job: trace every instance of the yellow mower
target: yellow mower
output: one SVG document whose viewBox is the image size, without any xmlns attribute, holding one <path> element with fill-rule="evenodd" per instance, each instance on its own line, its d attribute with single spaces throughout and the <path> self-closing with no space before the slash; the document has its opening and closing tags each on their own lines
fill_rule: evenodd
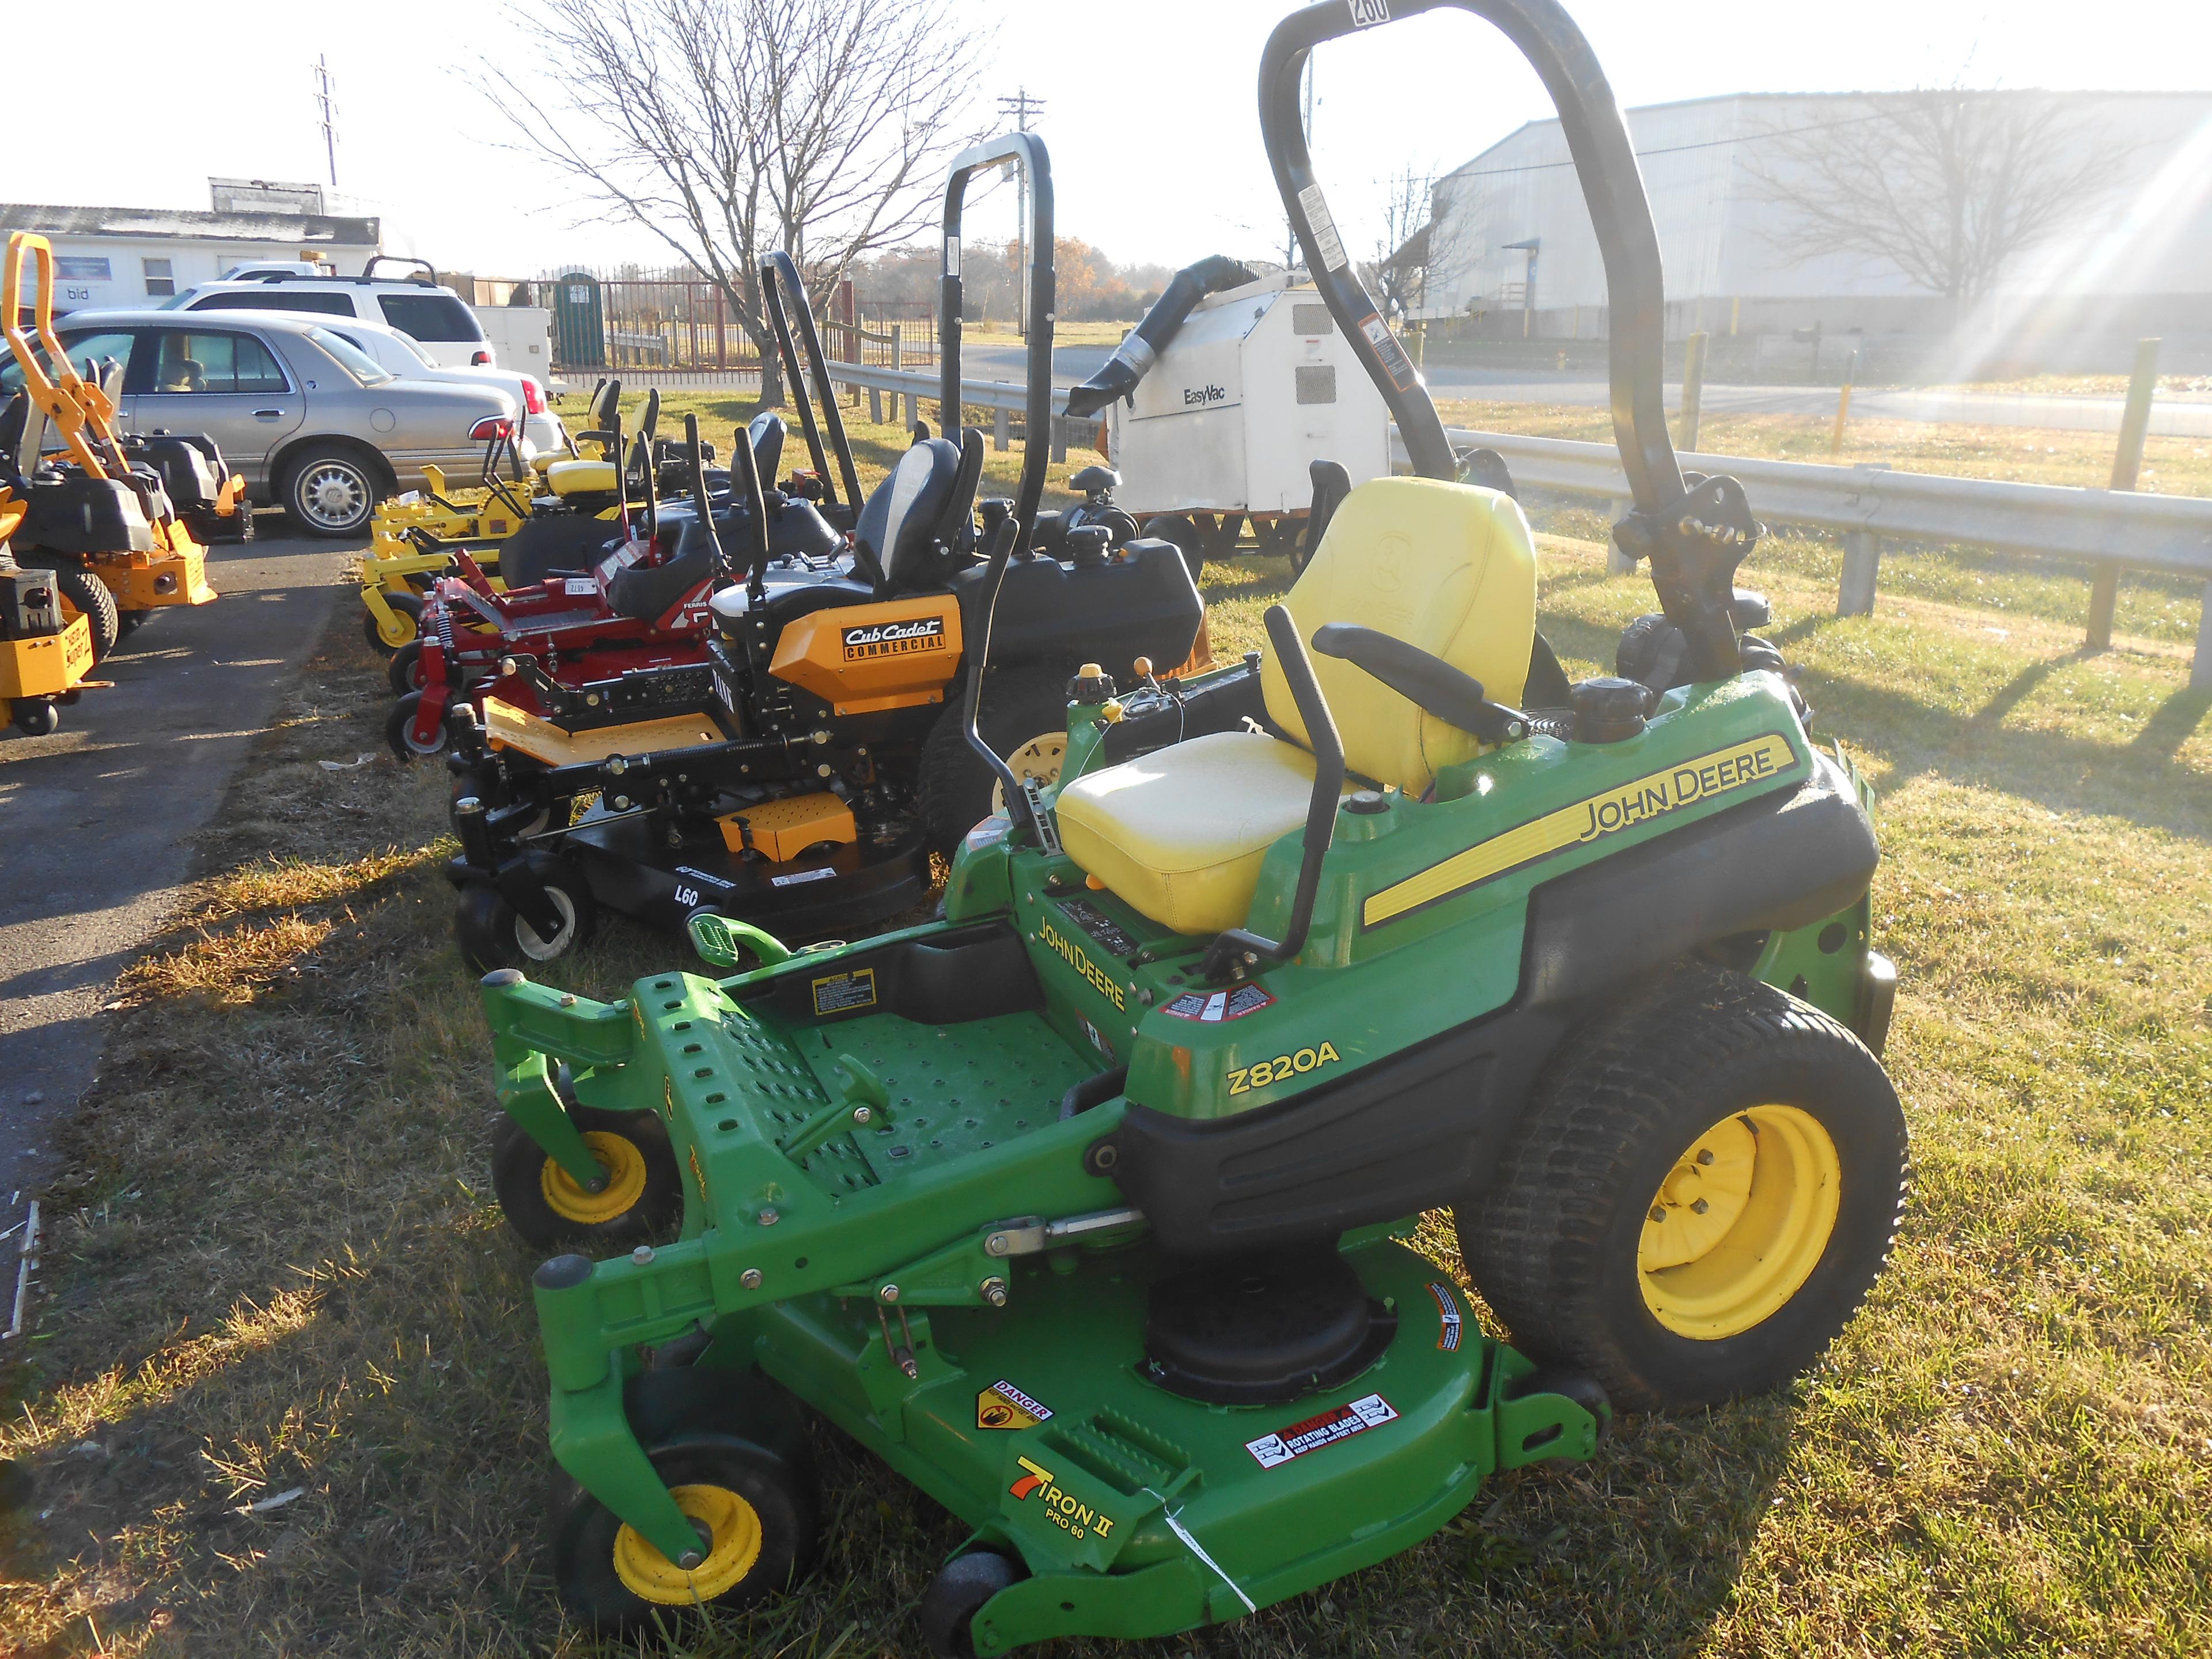
<svg viewBox="0 0 2212 1659">
<path fill-rule="evenodd" d="M 372 549 L 362 568 L 364 635 L 372 648 L 389 657 L 417 637 L 424 599 L 439 577 L 457 573 L 465 554 L 494 590 L 503 591 L 500 560 L 504 543 L 526 531 L 565 550 L 573 543 L 594 540 L 594 532 L 580 520 L 612 520 L 620 513 L 614 496 L 586 489 L 616 459 L 615 412 L 620 382 L 602 380 L 591 399 L 591 430 L 568 439 L 570 453 L 525 456 L 512 425 L 491 422 L 482 471 L 475 486 L 450 489 L 439 468 L 426 466 L 427 489 L 381 502 L 374 519 Z M 604 538 L 620 539 L 611 527 Z"/>
<path fill-rule="evenodd" d="M 27 514 L 27 503 L 0 484 L 0 713 L 27 736 L 45 736 L 58 727 L 60 706 L 75 702 L 94 664 L 90 618 L 82 614 L 68 615 L 54 571 L 23 568 L 14 559 L 10 540 Z"/>
<path fill-rule="evenodd" d="M 53 329 L 54 263 L 50 244 L 43 236 L 17 231 L 10 235 L 0 283 L 0 328 L 23 380 L 23 390 L 0 414 L 0 467 L 22 511 L 15 534 L 21 552 L 52 562 L 63 600 L 90 622 L 95 659 L 105 656 L 120 635 L 159 608 L 208 604 L 218 596 L 206 579 L 204 548 L 185 520 L 189 514 L 223 521 L 245 514 L 242 477 L 225 474 L 219 450 L 204 436 L 124 437 L 113 425 L 117 407 L 113 387 L 78 373 Z M 33 326 L 21 326 L 22 265 L 27 258 L 33 265 Z M 44 453 L 50 432 L 62 440 L 58 455 Z"/>
</svg>

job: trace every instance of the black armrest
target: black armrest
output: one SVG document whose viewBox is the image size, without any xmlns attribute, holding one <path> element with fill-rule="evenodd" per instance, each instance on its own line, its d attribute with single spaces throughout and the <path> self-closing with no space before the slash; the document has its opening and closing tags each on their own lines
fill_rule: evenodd
<svg viewBox="0 0 2212 1659">
<path fill-rule="evenodd" d="M 1328 623 L 1315 631 L 1313 647 L 1323 654 L 1352 662 L 1428 713 L 1489 743 L 1502 744 L 1526 735 L 1526 720 L 1521 712 L 1489 700 L 1480 682 L 1434 655 L 1393 636 L 1352 623 Z"/>
</svg>

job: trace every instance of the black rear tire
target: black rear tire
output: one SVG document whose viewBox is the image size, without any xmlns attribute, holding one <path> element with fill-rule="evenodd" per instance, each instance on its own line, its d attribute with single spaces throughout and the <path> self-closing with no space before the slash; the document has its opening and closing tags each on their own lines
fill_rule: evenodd
<svg viewBox="0 0 2212 1659">
<path fill-rule="evenodd" d="M 64 568 L 55 570 L 56 589 L 69 608 L 88 620 L 94 665 L 105 660 L 118 642 L 122 634 L 120 617 L 112 592 L 97 575 L 81 568 Z"/>
<path fill-rule="evenodd" d="M 491 1165 L 493 1188 L 508 1226 L 530 1246 L 545 1251 L 570 1249 L 596 1256 L 612 1255 L 660 1234 L 680 1217 L 683 1200 L 682 1176 L 665 1128 L 651 1109 L 622 1113 L 571 1103 L 569 1116 L 610 1169 L 615 1184 L 607 1194 L 586 1194 L 513 1119 L 502 1113 L 495 1129 Z"/>
<path fill-rule="evenodd" d="M 927 1650 L 936 1659 L 976 1659 L 973 1621 L 975 1615 L 996 1594 L 1028 1576 L 1021 1564 L 994 1551 L 979 1548 L 954 1558 L 933 1577 L 924 1593 L 918 1615 Z"/>
<path fill-rule="evenodd" d="M 1578 1035 L 1553 1062 L 1483 1192 L 1457 1212 L 1460 1243 L 1471 1278 L 1522 1350 L 1538 1360 L 1589 1372 L 1624 1410 L 1692 1408 L 1771 1390 L 1814 1364 L 1851 1317 L 1886 1265 L 1910 1186 L 1906 1127 L 1896 1093 L 1880 1062 L 1851 1032 L 1820 1012 L 1741 973 L 1686 963 L 1602 1027 Z"/>
<path fill-rule="evenodd" d="M 930 732 L 921 762 L 921 804 L 926 832 L 932 849 L 949 854 L 968 831 L 988 814 L 996 776 L 965 740 L 963 694 L 951 697 Z M 1067 677 L 1049 669 L 986 669 L 977 716 L 978 732 L 996 754 L 1006 757 L 1041 733 L 1066 729 Z"/>
<path fill-rule="evenodd" d="M 651 1629 L 657 1620 L 688 1624 L 702 1607 L 720 1613 L 740 1611 L 794 1583 L 810 1570 L 818 1549 L 819 1492 L 809 1472 L 766 1449 L 734 1436 L 694 1432 L 653 1447 L 648 1452 L 655 1470 L 690 1513 L 701 1507 L 738 1516 L 736 1540 L 720 1531 L 704 1545 L 708 1553 L 696 1578 L 688 1580 L 638 1539 L 597 1499 L 580 1492 L 556 1524 L 555 1565 L 556 1590 L 563 1604 L 577 1617 L 610 1635 Z M 624 1561 L 662 1575 L 657 1595 L 648 1598 L 621 1569 Z M 734 1582 L 722 1584 L 732 1560 L 744 1563 Z"/>
</svg>

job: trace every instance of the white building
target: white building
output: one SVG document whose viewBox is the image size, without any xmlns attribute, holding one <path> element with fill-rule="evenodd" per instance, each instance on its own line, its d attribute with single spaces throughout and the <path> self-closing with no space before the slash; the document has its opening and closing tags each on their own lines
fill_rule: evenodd
<svg viewBox="0 0 2212 1659">
<path fill-rule="evenodd" d="M 214 280 L 243 263 L 327 262 L 337 273 L 355 275 L 382 246 L 379 218 L 325 214 L 317 186 L 270 185 L 263 181 L 210 179 L 216 211 L 181 210 L 0 204 L 0 239 L 15 230 L 37 232 L 52 243 L 57 265 L 56 310 L 156 305 L 199 283 Z"/>
<path fill-rule="evenodd" d="M 1835 130 L 1838 144 L 1853 143 L 1855 128 L 1881 116 L 1870 94 L 1733 94 L 1626 111 L 1662 245 L 1670 335 L 1810 329 L 1905 334 L 1940 333 L 1956 325 L 1946 303 L 1881 256 L 1836 253 L 1796 258 L 1797 216 L 1761 175 L 1785 180 L 1790 162 L 1773 135 Z M 2205 334 L 2212 320 L 2212 93 L 2064 93 L 2061 143 L 2106 147 L 2122 157 L 2111 187 L 2062 233 L 2023 254 L 2004 272 L 1989 304 L 2016 326 L 2067 313 L 2069 330 Z M 1558 120 L 1531 122 L 1437 182 L 1423 316 L 1479 319 L 1484 334 L 1601 338 L 1606 331 L 1606 283 L 1595 238 Z"/>
</svg>

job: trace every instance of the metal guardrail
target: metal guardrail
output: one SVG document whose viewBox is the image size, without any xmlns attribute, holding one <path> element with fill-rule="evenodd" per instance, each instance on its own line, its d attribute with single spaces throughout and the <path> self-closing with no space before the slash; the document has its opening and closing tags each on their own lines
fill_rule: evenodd
<svg viewBox="0 0 2212 1659">
<path fill-rule="evenodd" d="M 1728 473 L 1741 481 L 1763 521 L 1841 532 L 1845 546 L 1837 614 L 1869 614 L 1874 609 L 1883 541 L 1982 546 L 2008 552 L 2194 577 L 2206 583 L 2190 684 L 2212 690 L 2212 499 L 1916 474 L 1875 465 L 1838 466 L 1685 452 L 1680 458 L 1685 471 Z M 1602 444 L 1453 428 L 1449 434 L 1455 450 L 1489 447 L 1504 457 L 1518 484 L 1548 492 L 1604 499 L 1626 512 L 1630 491 L 1615 448 Z M 880 394 L 912 399 L 936 400 L 938 380 L 932 374 L 832 363 L 832 379 Z M 1005 447 L 1007 412 L 1024 407 L 1025 388 L 1014 382 L 963 380 L 963 403 L 994 409 L 996 447 Z M 1054 459 L 1065 459 L 1067 422 L 1054 419 Z M 1054 389 L 1055 415 L 1065 410 L 1066 388 Z"/>
<path fill-rule="evenodd" d="M 919 418 L 921 402 L 937 403 L 941 388 L 939 376 L 933 373 L 833 362 L 827 366 L 832 381 L 865 390 L 872 395 L 871 419 L 879 423 L 884 419 L 881 400 L 887 392 L 891 399 L 891 421 L 900 422 L 899 402 L 907 399 L 906 425 Z M 1010 441 L 1010 416 L 1027 409 L 1027 389 L 1022 383 L 963 379 L 961 383 L 963 405 L 988 408 L 994 412 L 993 447 L 1004 451 Z M 1052 402 L 1054 414 L 1050 437 L 1052 459 L 1066 460 L 1069 422 L 1064 418 L 1069 387 L 1054 386 Z"/>
<path fill-rule="evenodd" d="M 1684 452 L 1684 471 L 1729 473 L 1742 483 L 1761 520 L 1842 532 L 1844 546 L 1838 615 L 1868 614 L 1874 609 L 1883 541 L 1983 546 L 2002 551 L 2188 576 L 2205 581 L 2204 605 L 2192 665 L 2191 687 L 2212 690 L 2212 499 L 1916 474 L 1872 465 L 1847 467 Z M 1504 456 L 1518 485 L 1555 493 L 1602 498 L 1626 511 L 1630 491 L 1615 449 L 1603 444 L 1455 428 L 1449 434 L 1455 449 L 1490 447 Z"/>
</svg>

